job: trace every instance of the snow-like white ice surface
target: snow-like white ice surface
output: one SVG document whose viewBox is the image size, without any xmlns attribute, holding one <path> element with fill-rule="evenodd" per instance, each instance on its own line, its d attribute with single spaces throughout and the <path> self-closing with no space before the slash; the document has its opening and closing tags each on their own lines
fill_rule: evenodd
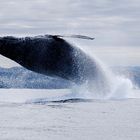
<svg viewBox="0 0 140 140">
<path fill-rule="evenodd" d="M 139 98 L 140 92 L 138 91 L 129 98 L 133 97 L 133 99 L 115 100 L 95 100 L 88 102 L 68 102 L 64 103 L 60 102 L 49 102 L 45 104 L 41 104 L 31 103 L 26 104 L 27 101 L 32 101 L 44 98 L 49 101 L 52 99 L 64 99 L 65 95 L 69 95 L 69 90 L 39 90 L 17 89 L 0 89 L 0 139 L 3 140 L 56 140 L 118 140 L 140 140 L 140 100 Z"/>
</svg>

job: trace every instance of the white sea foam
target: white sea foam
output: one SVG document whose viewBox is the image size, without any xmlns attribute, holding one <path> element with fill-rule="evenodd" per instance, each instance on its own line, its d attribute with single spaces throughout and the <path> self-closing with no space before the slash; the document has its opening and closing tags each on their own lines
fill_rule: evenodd
<svg viewBox="0 0 140 140">
<path fill-rule="evenodd" d="M 76 97 L 74 98 L 94 99 L 122 99 L 129 98 L 133 88 L 133 84 L 130 79 L 119 75 L 115 75 L 108 67 L 99 60 L 96 58 L 93 59 L 98 63 L 100 69 L 101 75 L 96 77 L 97 78 L 93 81 L 88 80 L 83 84 L 79 86 L 76 85 L 72 87 L 72 91 L 71 96 L 72 98 Z"/>
</svg>

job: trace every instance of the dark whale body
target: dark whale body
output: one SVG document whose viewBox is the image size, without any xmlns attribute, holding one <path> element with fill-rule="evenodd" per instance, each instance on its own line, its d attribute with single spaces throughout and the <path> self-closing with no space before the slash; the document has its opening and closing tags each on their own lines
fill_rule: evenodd
<svg viewBox="0 0 140 140">
<path fill-rule="evenodd" d="M 18 38 L 9 36 L 0 38 L 0 54 L 11 59 L 15 61 L 24 67 L 32 71 L 51 76 L 55 76 L 63 78 L 74 82 L 78 84 L 84 83 L 86 80 L 93 79 L 98 75 L 101 74 L 99 67 L 93 59 L 88 56 L 85 52 L 78 48 L 73 46 L 63 39 L 57 36 L 50 35 L 46 35 L 44 36 L 28 37 L 22 38 Z"/>
</svg>

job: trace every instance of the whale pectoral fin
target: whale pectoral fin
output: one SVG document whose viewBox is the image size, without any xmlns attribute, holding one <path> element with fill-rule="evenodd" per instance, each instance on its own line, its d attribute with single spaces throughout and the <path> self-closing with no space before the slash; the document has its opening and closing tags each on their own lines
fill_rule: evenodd
<svg viewBox="0 0 140 140">
<path fill-rule="evenodd" d="M 56 39 L 65 37 L 72 38 L 77 38 L 91 40 L 92 40 L 96 39 L 88 36 L 82 35 L 49 35 L 50 36 L 51 36 Z M 48 35 L 44 35 L 47 36 L 48 36 Z"/>
</svg>

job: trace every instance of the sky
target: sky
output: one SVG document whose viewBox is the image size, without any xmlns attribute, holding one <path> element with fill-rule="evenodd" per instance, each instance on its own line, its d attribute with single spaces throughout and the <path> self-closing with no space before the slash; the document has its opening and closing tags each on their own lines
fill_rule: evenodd
<svg viewBox="0 0 140 140">
<path fill-rule="evenodd" d="M 98 57 L 103 61 L 109 65 L 140 65 L 139 58 L 140 60 L 140 38 L 139 40 L 140 32 L 140 0 L 85 0 L 86 1 L 80 0 L 24 0 L 0 0 L 0 36 L 12 35 L 17 36 L 24 36 L 50 34 L 78 34 L 87 35 L 95 38 L 95 40 L 91 42 L 91 41 L 72 40 L 72 42 L 88 52 L 89 52 Z M 0 57 L 0 66 L 8 67 L 17 65 L 17 64 L 1 56 Z"/>
</svg>

